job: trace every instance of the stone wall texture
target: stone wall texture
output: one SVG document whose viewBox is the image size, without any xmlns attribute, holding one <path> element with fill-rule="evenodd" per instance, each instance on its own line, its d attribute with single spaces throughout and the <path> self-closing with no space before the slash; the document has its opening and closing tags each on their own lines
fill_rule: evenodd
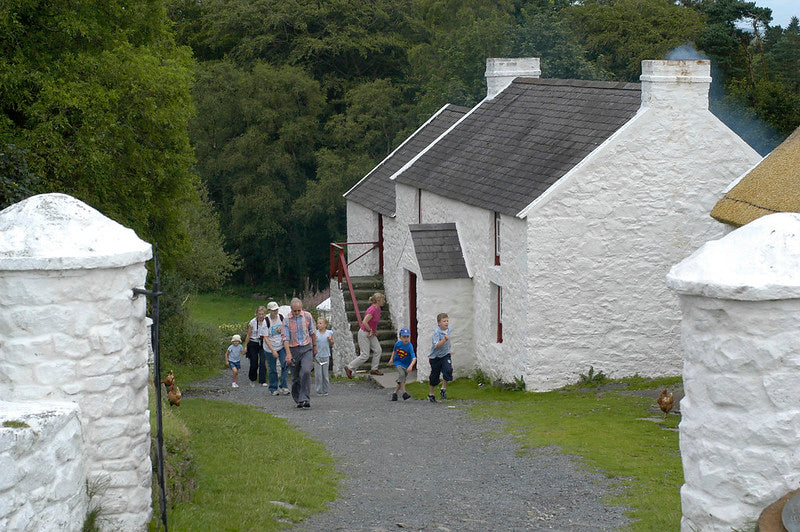
<svg viewBox="0 0 800 532">
<path fill-rule="evenodd" d="M 767 506 L 800 485 L 800 448 L 800 404 L 797 400 L 797 381 L 800 369 L 800 214 L 775 214 L 757 220 L 705 246 L 673 268 L 667 277 L 669 286 L 680 294 L 682 312 L 683 380 L 685 395 L 681 402 L 680 444 L 685 482 L 681 490 L 683 532 L 746 530 Z"/>
<path fill-rule="evenodd" d="M 79 408 L 73 403 L 58 403 L 50 401 L 29 402 L 23 403 L 0 401 L 0 521 L 0 530 L 19 531 L 81 531 L 87 513 L 88 503 Z"/>
<path fill-rule="evenodd" d="M 0 401 L 66 401 L 78 404 L 83 437 L 86 481 L 100 488 L 96 501 L 103 509 L 103 526 L 108 529 L 143 530 L 151 518 L 151 493 L 150 431 L 148 407 L 148 334 L 145 296 L 133 296 L 132 288 L 144 286 L 147 273 L 144 263 L 151 255 L 150 246 L 136 238 L 135 234 L 70 196 L 49 194 L 27 199 L 0 212 L 0 227 L 9 238 L 0 242 L 0 332 Z"/>
<path fill-rule="evenodd" d="M 662 282 L 669 268 L 706 241 L 722 235 L 722 228 L 708 214 L 727 185 L 761 158 L 706 109 L 683 110 L 674 100 L 675 105 L 646 108 L 575 170 L 560 180 L 528 213 L 528 258 L 530 266 L 528 289 L 530 332 L 524 372 L 527 382 L 536 390 L 554 389 L 573 382 L 591 366 L 613 377 L 637 374 L 650 377 L 679 374 L 682 367 L 679 337 L 680 312 L 678 302 Z"/>
</svg>

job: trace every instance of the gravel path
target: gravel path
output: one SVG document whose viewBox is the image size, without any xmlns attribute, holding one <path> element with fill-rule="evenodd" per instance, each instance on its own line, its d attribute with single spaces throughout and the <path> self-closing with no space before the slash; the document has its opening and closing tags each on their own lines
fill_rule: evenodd
<svg viewBox="0 0 800 532">
<path fill-rule="evenodd" d="M 297 409 L 290 396 L 270 396 L 265 388 L 247 385 L 232 390 L 228 373 L 193 385 L 185 397 L 202 397 L 258 406 L 269 413 L 286 419 L 310 437 L 324 443 L 339 463 L 338 468 L 344 475 L 339 497 L 328 511 L 313 516 L 297 526 L 297 530 L 318 531 L 342 530 L 351 531 L 421 530 L 464 531 L 509 530 L 552 530 L 575 531 L 615 530 L 629 523 L 621 507 L 607 507 L 599 499 L 611 489 L 606 478 L 579 468 L 567 456 L 545 451 L 520 453 L 520 446 L 502 432 L 499 420 L 474 420 L 458 401 L 449 400 L 433 404 L 419 400 L 389 402 L 389 392 L 368 381 L 332 381 L 330 396 L 318 397 L 312 393 L 311 409 Z"/>
</svg>

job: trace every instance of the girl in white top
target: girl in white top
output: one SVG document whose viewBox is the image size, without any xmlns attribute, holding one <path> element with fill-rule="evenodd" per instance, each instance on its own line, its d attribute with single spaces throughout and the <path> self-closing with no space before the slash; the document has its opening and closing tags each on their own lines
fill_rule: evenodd
<svg viewBox="0 0 800 532">
<path fill-rule="evenodd" d="M 266 320 L 265 320 L 267 309 L 263 306 L 259 306 L 256 312 L 256 317 L 249 322 L 247 333 L 248 342 L 246 348 L 246 355 L 250 363 L 248 375 L 252 387 L 257 379 L 263 386 L 267 386 L 266 379 L 267 381 L 266 354 L 262 345 L 261 338 L 268 335 Z"/>
<path fill-rule="evenodd" d="M 328 395 L 329 389 L 329 365 L 331 354 L 331 348 L 334 343 L 333 332 L 327 329 L 328 325 L 327 319 L 323 317 L 318 317 L 317 324 L 316 339 L 317 351 L 315 369 L 315 377 L 316 393 L 319 395 Z"/>
</svg>

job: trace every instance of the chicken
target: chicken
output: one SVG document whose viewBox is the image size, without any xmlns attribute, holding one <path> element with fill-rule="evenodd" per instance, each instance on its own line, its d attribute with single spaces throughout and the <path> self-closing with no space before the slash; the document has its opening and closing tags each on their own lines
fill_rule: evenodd
<svg viewBox="0 0 800 532">
<path fill-rule="evenodd" d="M 657 402 L 660 408 L 665 414 L 665 419 L 674 406 L 674 400 L 673 393 L 669 393 L 666 387 L 661 393 L 657 400 Z"/>
<path fill-rule="evenodd" d="M 180 406 L 181 398 L 181 393 L 179 388 L 173 384 L 172 384 L 169 391 L 167 395 L 170 405 Z"/>
<path fill-rule="evenodd" d="M 168 389 L 173 385 L 174 381 L 174 375 L 172 370 L 171 369 L 167 377 L 161 381 Z"/>
</svg>

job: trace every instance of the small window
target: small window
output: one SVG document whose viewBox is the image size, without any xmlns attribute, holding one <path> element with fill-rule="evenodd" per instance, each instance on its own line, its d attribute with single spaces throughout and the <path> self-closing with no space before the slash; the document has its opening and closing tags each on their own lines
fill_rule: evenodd
<svg viewBox="0 0 800 532">
<path fill-rule="evenodd" d="M 503 334 L 502 327 L 503 315 L 502 292 L 502 287 L 491 283 L 491 297 L 492 315 L 493 321 L 496 327 L 496 343 L 503 343 Z"/>
<path fill-rule="evenodd" d="M 498 212 L 494 212 L 493 234 L 494 238 L 494 265 L 500 265 L 500 216 Z"/>
<path fill-rule="evenodd" d="M 422 192 L 421 188 L 417 190 L 417 197 L 418 215 L 418 219 L 417 223 L 421 224 L 422 222 Z"/>
</svg>

